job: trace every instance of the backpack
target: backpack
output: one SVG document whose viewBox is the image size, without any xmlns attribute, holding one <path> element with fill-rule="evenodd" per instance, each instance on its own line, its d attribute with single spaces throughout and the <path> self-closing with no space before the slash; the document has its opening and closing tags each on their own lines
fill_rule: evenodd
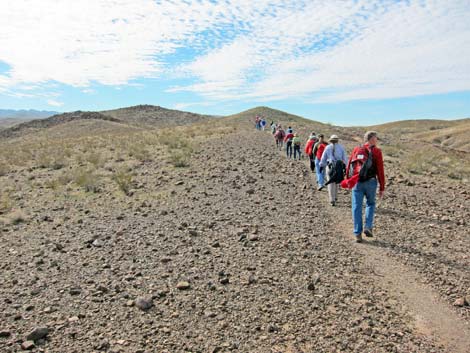
<svg viewBox="0 0 470 353">
<path fill-rule="evenodd" d="M 353 165 L 353 169 L 355 170 L 359 169 L 359 182 L 363 182 L 375 177 L 376 173 L 375 166 L 373 162 L 372 151 L 373 146 L 370 147 L 370 150 L 363 145 L 362 144 L 357 152 L 355 160 L 352 161 Z"/>
<path fill-rule="evenodd" d="M 331 183 L 341 183 L 345 176 L 345 166 L 342 160 L 337 160 L 332 162 L 331 161 L 329 172 L 329 178 L 325 185 L 327 185 Z"/>
</svg>

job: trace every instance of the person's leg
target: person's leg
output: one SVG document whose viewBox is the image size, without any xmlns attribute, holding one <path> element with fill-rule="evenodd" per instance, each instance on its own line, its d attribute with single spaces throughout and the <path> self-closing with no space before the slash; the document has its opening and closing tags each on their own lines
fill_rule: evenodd
<svg viewBox="0 0 470 353">
<path fill-rule="evenodd" d="M 372 230 L 373 228 L 373 223 L 375 211 L 376 201 L 377 181 L 376 177 L 365 182 L 366 209 L 365 212 L 365 229 Z"/>
<path fill-rule="evenodd" d="M 312 172 L 315 172 L 315 165 L 316 167 L 315 159 L 311 153 L 309 156 L 310 164 L 310 168 Z"/>
<path fill-rule="evenodd" d="M 360 182 L 356 184 L 352 190 L 352 209 L 353 227 L 353 231 L 354 235 L 358 235 L 362 234 L 363 229 L 362 208 L 363 207 L 364 191 L 363 183 Z"/>
<path fill-rule="evenodd" d="M 321 173 L 320 170 L 320 160 L 316 158 L 315 157 L 316 175 L 317 179 L 317 183 L 319 187 L 323 187 L 324 183 L 324 175 L 323 170 Z"/>
<path fill-rule="evenodd" d="M 329 183 L 328 186 L 328 191 L 330 204 L 331 203 L 335 201 L 334 196 L 334 188 L 336 188 L 335 184 L 333 183 Z M 327 180 L 329 180 L 330 168 L 331 167 L 327 166 L 326 171 L 327 176 Z"/>
</svg>

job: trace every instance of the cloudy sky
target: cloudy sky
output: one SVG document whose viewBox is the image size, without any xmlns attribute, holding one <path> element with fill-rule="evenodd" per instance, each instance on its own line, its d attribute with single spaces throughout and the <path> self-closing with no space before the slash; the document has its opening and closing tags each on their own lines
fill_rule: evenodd
<svg viewBox="0 0 470 353">
<path fill-rule="evenodd" d="M 222 115 L 233 113 L 259 105 L 266 105 L 322 121 L 346 125 L 419 118 L 454 118 L 470 116 L 470 0 L 410 0 L 406 1 L 340 0 L 227 0 L 221 1 L 193 0 L 16 0 L 3 2 L 0 14 L 0 109 L 101 110 L 138 104 L 154 104 L 170 108 Z"/>
</svg>

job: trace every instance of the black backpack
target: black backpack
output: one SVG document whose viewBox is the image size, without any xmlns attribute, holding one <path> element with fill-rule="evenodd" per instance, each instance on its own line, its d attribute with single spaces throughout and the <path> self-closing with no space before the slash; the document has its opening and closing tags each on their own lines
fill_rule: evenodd
<svg viewBox="0 0 470 353">
<path fill-rule="evenodd" d="M 373 152 L 372 150 L 374 146 L 370 146 L 370 150 L 368 150 L 365 146 L 361 146 L 361 150 L 357 153 L 363 153 L 364 157 L 359 173 L 359 182 L 363 182 L 368 180 L 376 176 L 376 172 L 374 163 L 373 162 Z"/>
<path fill-rule="evenodd" d="M 324 184 L 327 185 L 331 183 L 340 183 L 344 180 L 345 174 L 345 165 L 342 160 L 336 160 L 330 165 L 329 174 L 329 180 Z"/>
</svg>

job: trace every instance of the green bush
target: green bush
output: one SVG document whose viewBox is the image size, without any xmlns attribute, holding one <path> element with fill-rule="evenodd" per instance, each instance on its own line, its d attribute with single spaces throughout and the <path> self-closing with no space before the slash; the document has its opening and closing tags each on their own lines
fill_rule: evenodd
<svg viewBox="0 0 470 353">
<path fill-rule="evenodd" d="M 126 169 L 122 169 L 117 171 L 113 174 L 112 180 L 117 184 L 117 185 L 120 190 L 126 195 L 130 195 L 131 188 L 133 183 L 133 174 L 127 170 Z"/>
</svg>

